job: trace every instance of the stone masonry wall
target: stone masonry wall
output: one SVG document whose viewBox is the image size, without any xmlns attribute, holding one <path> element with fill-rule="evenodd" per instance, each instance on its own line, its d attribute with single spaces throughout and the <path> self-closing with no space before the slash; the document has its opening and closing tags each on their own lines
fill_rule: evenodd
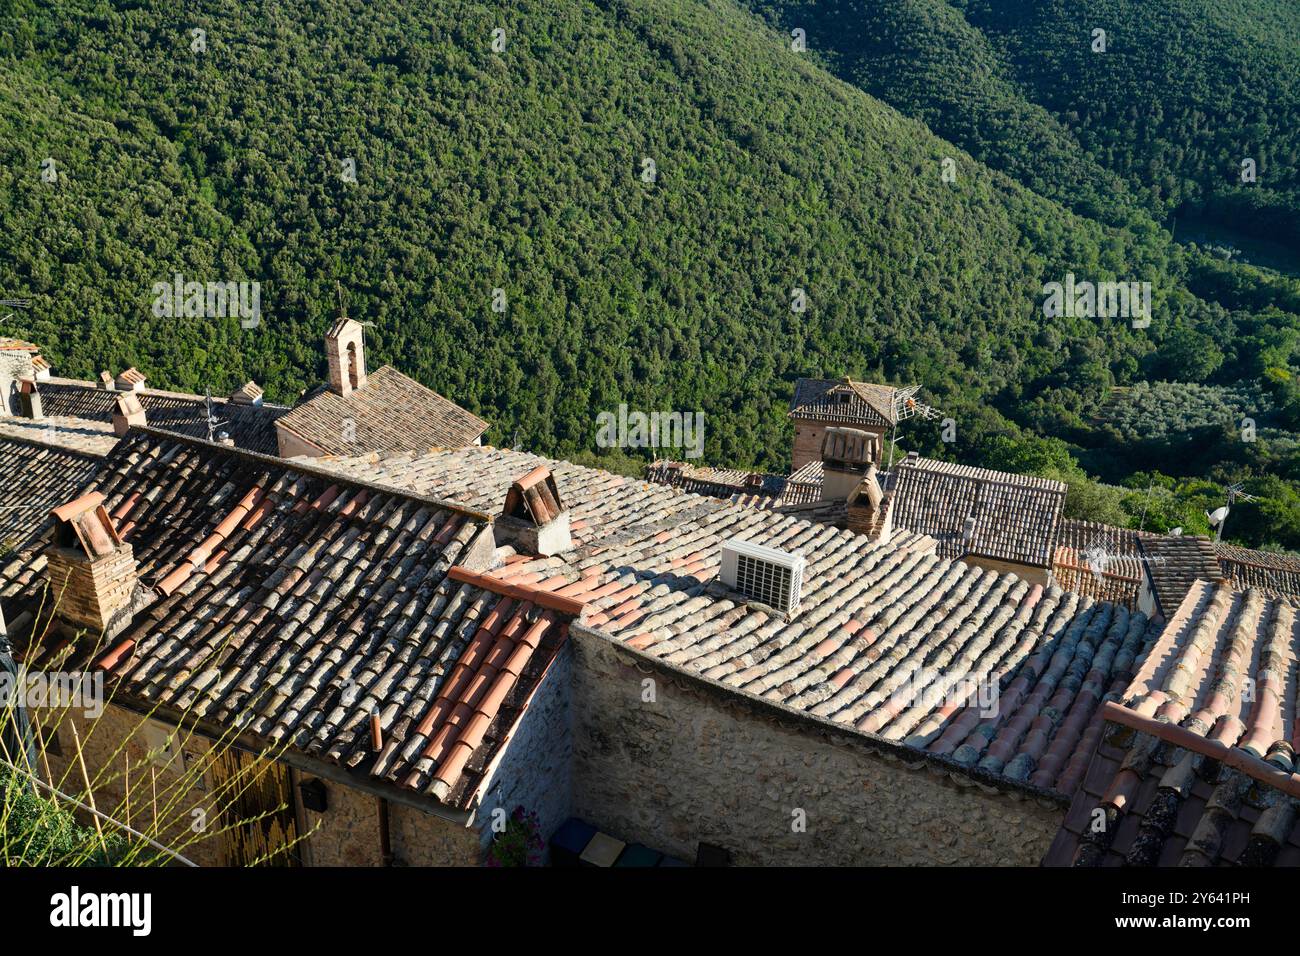
<svg viewBox="0 0 1300 956">
<path fill-rule="evenodd" d="M 560 650 L 535 690 L 509 741 L 499 754 L 484 779 L 481 802 L 474 815 L 473 826 L 480 830 L 484 850 L 492 837 L 493 810 L 501 809 L 507 817 L 518 805 L 537 813 L 542 839 L 547 840 L 572 814 L 572 755 L 571 711 L 572 653 L 567 643 Z"/>
<path fill-rule="evenodd" d="M 209 835 L 218 829 L 219 810 L 207 790 L 185 784 L 178 765 L 146 760 L 150 747 L 146 742 L 144 718 L 117 706 L 107 704 L 99 718 L 89 718 L 78 710 L 36 709 L 31 713 L 47 746 L 45 758 L 49 766 L 49 782 L 64 793 L 87 803 L 80 764 L 77 760 L 73 725 L 81 742 L 86 771 L 92 783 L 95 808 L 142 832 L 151 832 L 155 813 L 166 824 L 157 840 L 203 867 L 224 864 L 219 838 L 204 834 L 202 823 L 210 820 Z M 209 742 L 197 734 L 181 739 L 182 761 L 201 764 L 209 750 Z M 50 754 L 56 736 L 61 755 Z M 79 820 L 89 825 L 89 814 L 78 813 Z"/>
<path fill-rule="evenodd" d="M 679 676 L 600 636 L 575 630 L 570 639 L 573 657 L 574 813 L 622 840 L 638 842 L 691 861 L 701 841 L 730 849 L 734 863 L 749 865 L 854 865 L 883 864 L 960 865 L 1037 865 L 1060 824 L 1065 804 L 980 784 L 902 751 L 874 744 L 850 730 L 824 729 L 776 709 L 697 679 Z M 654 703 L 643 702 L 648 680 L 654 680 Z M 801 815 L 806 831 L 795 832 Z"/>
</svg>

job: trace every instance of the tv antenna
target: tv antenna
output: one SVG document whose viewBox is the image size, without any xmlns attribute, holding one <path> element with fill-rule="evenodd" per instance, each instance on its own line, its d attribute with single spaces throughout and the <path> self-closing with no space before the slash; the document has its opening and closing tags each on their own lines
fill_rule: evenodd
<svg viewBox="0 0 1300 956">
<path fill-rule="evenodd" d="M 207 431 L 207 441 L 212 442 L 217 441 L 218 437 L 226 437 L 226 432 L 217 433 L 219 427 L 227 423 L 227 421 L 219 418 L 215 415 L 210 389 L 205 389 L 205 407 L 206 411 L 205 420 Z"/>
<path fill-rule="evenodd" d="M 892 469 L 894 449 L 896 443 L 898 422 L 915 417 L 930 419 L 939 417 L 940 412 L 933 407 L 917 400 L 915 396 L 919 390 L 920 385 L 912 385 L 894 390 L 892 408 L 894 420 L 893 434 L 890 440 L 889 460 L 887 470 Z"/>
<path fill-rule="evenodd" d="M 1258 500 L 1257 496 L 1244 492 L 1244 482 L 1238 482 L 1225 486 L 1228 503 L 1212 512 L 1206 512 L 1209 523 L 1216 528 L 1215 543 L 1220 543 L 1224 524 L 1233 504 L 1238 499 L 1245 501 L 1254 501 Z"/>
</svg>

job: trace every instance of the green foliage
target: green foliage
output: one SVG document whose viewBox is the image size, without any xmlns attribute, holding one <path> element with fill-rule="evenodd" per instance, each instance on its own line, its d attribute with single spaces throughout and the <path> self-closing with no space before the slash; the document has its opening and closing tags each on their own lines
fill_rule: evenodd
<svg viewBox="0 0 1300 956">
<path fill-rule="evenodd" d="M 68 810 L 52 800 L 40 795 L 9 768 L 0 766 L 0 856 L 5 866 L 107 866 L 118 862 L 128 850 L 120 836 L 110 830 L 101 838 L 93 827 L 79 825 Z"/>
<path fill-rule="evenodd" d="M 1071 510 L 1115 516 L 1115 494 L 1090 487 L 1086 472 L 1113 482 L 1158 466 L 1215 481 L 1273 473 L 1289 483 L 1300 473 L 1282 430 L 1300 422 L 1295 386 L 1300 294 L 1290 278 L 1177 244 L 1160 225 L 1180 206 L 1232 227 L 1289 236 L 1298 193 L 1295 9 L 1273 0 L 1172 0 L 1155 10 L 1137 0 L 754 2 L 766 21 L 731 0 L 529 0 L 355 5 L 323 0 L 309 10 L 287 0 L 104 4 L 96 0 L 16 1 L 0 10 L 0 296 L 31 296 L 35 307 L 8 320 L 4 332 L 42 342 L 60 373 L 87 377 L 134 363 L 158 386 L 220 393 L 256 377 L 272 400 L 290 401 L 325 373 L 320 341 L 335 311 L 335 281 L 345 286 L 351 314 L 367 321 L 370 364 L 392 363 L 495 423 L 487 438 L 638 475 L 645 458 L 594 451 L 597 413 L 619 405 L 705 413 L 705 461 L 781 469 L 788 461 L 787 401 L 797 376 L 823 375 L 918 384 L 960 427 L 948 458 L 1064 476 Z M 1097 421 L 1111 391 L 1150 379 L 1234 389 L 1262 380 L 1276 408 L 1267 439 L 1242 452 L 1218 423 L 1196 454 L 1166 465 L 1163 448 Z M 1065 276 L 1151 281 L 1156 319 L 1144 330 L 1117 319 L 1044 318 L 1041 286 Z M 195 281 L 261 281 L 263 323 L 155 317 L 152 287 L 178 272 Z M 901 443 L 931 452 L 941 446 L 935 423 L 908 422 Z M 1254 192 L 1232 179 L 1248 147 L 1261 174 Z M 1092 21 L 1112 24 L 1109 53 L 1087 52 Z M 1161 435 L 1204 437 L 1174 409 Z M 811 53 L 792 52 L 786 30 L 807 27 Z M 191 51 L 192 28 L 207 30 L 207 51 Z M 791 311 L 792 289 L 806 290 L 808 311 Z M 58 183 L 41 181 L 44 159 L 55 159 Z M 957 182 L 941 181 L 943 159 L 956 161 Z M 506 312 L 492 311 L 495 288 L 506 290 Z M 492 51 L 495 28 L 507 29 L 505 51 Z M 356 183 L 340 175 L 346 158 L 356 161 Z"/>
</svg>

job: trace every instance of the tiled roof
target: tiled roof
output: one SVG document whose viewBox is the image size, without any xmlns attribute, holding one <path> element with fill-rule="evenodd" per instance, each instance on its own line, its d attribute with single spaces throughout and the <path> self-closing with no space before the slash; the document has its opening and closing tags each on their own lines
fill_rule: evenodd
<svg viewBox="0 0 1300 956">
<path fill-rule="evenodd" d="M 473 443 L 488 427 L 488 423 L 390 366 L 385 366 L 368 375 L 366 385 L 345 397 L 325 389 L 295 407 L 277 422 L 278 426 L 307 441 L 331 455 L 356 455 L 376 451 L 422 451 L 434 448 L 456 448 Z"/>
<path fill-rule="evenodd" d="M 688 463 L 672 461 L 656 461 L 645 470 L 648 481 L 677 488 L 686 492 L 741 501 L 756 507 L 773 508 L 820 501 L 822 482 L 822 461 L 810 462 L 788 476 L 742 470 L 692 466 Z"/>
<path fill-rule="evenodd" d="M 284 742 L 302 752 L 463 808 L 471 803 L 482 774 L 502 744 L 567 631 L 557 600 L 527 588 L 489 590 L 450 569 L 484 547 L 491 554 L 490 532 L 481 516 L 431 499 L 348 480 L 284 462 L 154 430 L 131 430 L 105 462 L 94 483 L 137 560 L 144 604 L 127 629 L 90 657 L 119 682 L 116 699 L 202 719 L 215 727 L 237 727 L 261 741 Z M 53 635 L 27 653 L 28 663 L 48 666 L 58 652 Z M 372 747 L 372 712 L 380 714 L 379 752 Z M 12 583 L 0 576 L 0 592 L 12 592 Z"/>
<path fill-rule="evenodd" d="M 1248 754 L 1165 723 L 1142 718 L 1120 706 L 1108 705 L 1100 744 L 1060 830 L 1043 861 L 1045 865 L 1106 866 L 1300 866 L 1300 779 Z"/>
<path fill-rule="evenodd" d="M 779 704 L 911 746 L 949 766 L 1063 793 L 1071 791 L 1095 742 L 1094 712 L 1103 700 L 1118 698 L 1152 632 L 1143 615 L 936 556 L 928 538 L 901 531 L 887 544 L 775 511 L 744 507 L 537 456 L 491 448 L 475 447 L 420 456 L 410 454 L 315 460 L 324 468 L 496 510 L 512 478 L 542 463 L 549 466 L 571 511 L 574 550 L 541 560 L 518 556 L 495 575 L 587 601 L 583 623 L 661 660 Z M 806 554 L 801 611 L 790 621 L 747 602 L 718 583 L 721 542 L 734 538 Z M 981 684 L 998 691 L 998 707 L 977 706 L 952 691 Z"/>
<path fill-rule="evenodd" d="M 1046 568 L 1052 563 L 1054 540 L 1067 488 L 1061 482 L 910 456 L 895 467 L 891 474 L 894 495 L 893 526 L 932 536 L 939 543 L 940 555 L 957 559 L 968 554 Z"/>
<path fill-rule="evenodd" d="M 212 403 L 214 415 L 224 423 L 216 429 L 229 435 L 238 447 L 263 454 L 275 454 L 278 449 L 274 421 L 286 411 L 286 407 L 267 404 L 256 406 L 241 405 L 214 397 Z M 100 422 L 111 422 L 118 392 L 99 388 L 94 383 L 52 377 L 38 386 L 46 416 L 74 417 Z M 146 412 L 148 426 L 203 439 L 208 435 L 206 397 L 146 388 L 135 394 Z"/>
<path fill-rule="evenodd" d="M 1160 613 L 1167 618 L 1178 608 L 1196 580 L 1216 581 L 1223 578 L 1213 545 L 1207 538 L 1187 535 L 1176 536 L 1154 535 L 1139 537 L 1138 544 Z"/>
<path fill-rule="evenodd" d="M 829 380 L 801 378 L 797 380 L 789 414 L 792 418 L 848 424 L 866 425 L 875 428 L 883 428 L 895 423 L 894 405 L 895 387 L 856 382 L 847 379 Z"/>
<path fill-rule="evenodd" d="M 1258 590 L 1236 591 L 1227 583 L 1198 580 L 1191 585 L 1126 692 L 1124 706 L 1108 709 L 1109 726 L 1047 862 L 1093 865 L 1118 862 L 1176 864 L 1260 863 L 1300 864 L 1299 797 L 1296 751 L 1300 744 L 1296 694 L 1300 691 L 1300 630 L 1294 601 Z M 1090 826 L 1099 810 L 1107 825 L 1099 830 Z"/>
<path fill-rule="evenodd" d="M 1264 759 L 1293 760 L 1296 744 L 1296 695 L 1300 678 L 1297 656 L 1300 646 L 1294 602 L 1255 590 L 1236 592 L 1225 582 L 1197 581 L 1192 585 L 1129 689 L 1127 705 L 1140 715 L 1168 721 L 1231 746 L 1241 747 Z"/>
<path fill-rule="evenodd" d="M 1063 588 L 1101 600 L 1122 604 L 1131 609 L 1136 606 L 1143 579 L 1143 562 L 1137 539 L 1150 533 L 1098 523 L 1063 518 L 1059 523 L 1053 567 L 1054 580 Z"/>
<path fill-rule="evenodd" d="M 14 338 L 0 336 L 0 352 L 30 352 L 35 353 L 40 351 L 39 347 L 29 342 Z"/>
<path fill-rule="evenodd" d="M 1234 588 L 1243 590 L 1252 587 L 1263 589 L 1278 594 L 1300 597 L 1300 555 L 1255 550 L 1219 543 L 1215 547 L 1221 571 Z"/>
<path fill-rule="evenodd" d="M 76 492 L 94 473 L 97 463 L 96 455 L 23 436 L 11 427 L 12 419 L 0 419 L 0 567 L 14 560 L 18 554 L 30 548 L 32 540 L 43 527 L 50 509 L 75 496 Z"/>
</svg>

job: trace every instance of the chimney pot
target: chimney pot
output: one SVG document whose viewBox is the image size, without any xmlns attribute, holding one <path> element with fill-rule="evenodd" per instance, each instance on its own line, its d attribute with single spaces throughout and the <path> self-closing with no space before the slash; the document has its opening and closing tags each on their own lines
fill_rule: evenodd
<svg viewBox="0 0 1300 956">
<path fill-rule="evenodd" d="M 114 433 L 119 437 L 125 435 L 132 426 L 143 426 L 147 424 L 147 415 L 137 396 L 129 393 L 125 393 L 118 396 L 112 419 Z"/>
<path fill-rule="evenodd" d="M 122 392 L 138 392 L 144 389 L 146 378 L 136 367 L 131 367 L 119 374 L 114 381 L 116 389 Z"/>
<path fill-rule="evenodd" d="M 823 438 L 821 453 L 823 468 L 822 501 L 844 500 L 853 492 L 876 457 L 874 452 L 876 440 L 875 436 L 863 430 L 839 426 L 831 426 L 826 429 Z"/>
<path fill-rule="evenodd" d="M 96 636 L 113 637 L 129 624 L 137 579 L 137 569 L 131 546 L 123 542 L 104 505 L 104 495 L 94 492 L 52 510 L 54 522 L 52 546 L 47 549 L 46 574 L 55 616 L 76 629 L 86 629 Z"/>
<path fill-rule="evenodd" d="M 559 554 L 572 548 L 569 511 L 562 503 L 556 482 L 548 467 L 539 466 L 512 483 L 501 514 L 494 524 L 498 545 L 509 543 L 527 553 L 543 556 Z"/>
</svg>

